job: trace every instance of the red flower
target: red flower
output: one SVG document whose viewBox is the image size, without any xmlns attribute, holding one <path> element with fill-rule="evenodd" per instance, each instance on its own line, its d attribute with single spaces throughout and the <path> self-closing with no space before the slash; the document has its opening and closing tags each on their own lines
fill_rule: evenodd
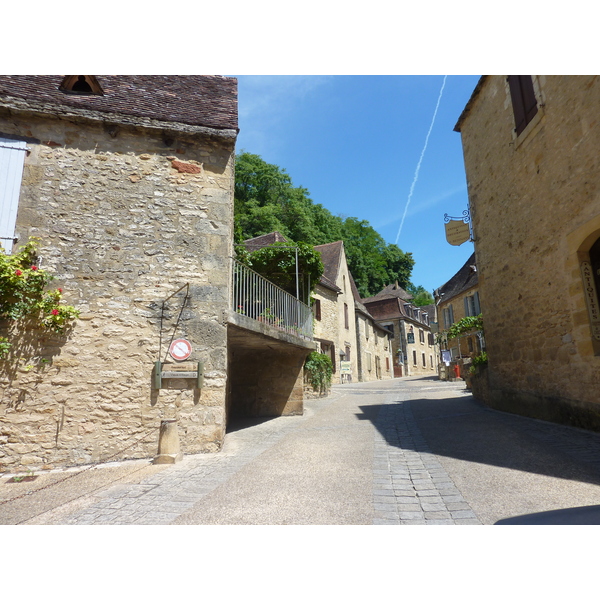
<svg viewBox="0 0 600 600">
<path fill-rule="evenodd" d="M 63 290 L 60 288 L 58 288 L 58 292 L 62 294 Z"/>
<path fill-rule="evenodd" d="M 51 314 L 55 316 L 59 315 L 59 310 L 57 309 L 53 309 L 51 312 Z"/>
<path fill-rule="evenodd" d="M 32 265 L 31 268 L 33 271 L 37 271 L 38 269 L 39 268 L 35 265 Z"/>
<path fill-rule="evenodd" d="M 21 276 L 22 275 L 22 271 L 18 269 L 15 272 L 15 273 L 17 276 Z"/>
</svg>

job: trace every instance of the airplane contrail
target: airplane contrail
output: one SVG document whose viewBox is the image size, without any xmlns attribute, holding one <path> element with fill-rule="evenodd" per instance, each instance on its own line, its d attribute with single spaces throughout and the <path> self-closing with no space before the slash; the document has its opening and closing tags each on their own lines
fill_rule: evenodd
<svg viewBox="0 0 600 600">
<path fill-rule="evenodd" d="M 407 200 L 404 212 L 397 235 L 395 243 L 397 245 L 410 202 L 419 173 L 421 165 L 428 143 L 429 138 L 434 125 L 443 92 L 445 86 L 447 75 L 445 75 L 443 81 L 429 130 L 426 137 L 425 143 L 418 162 Z"/>
</svg>

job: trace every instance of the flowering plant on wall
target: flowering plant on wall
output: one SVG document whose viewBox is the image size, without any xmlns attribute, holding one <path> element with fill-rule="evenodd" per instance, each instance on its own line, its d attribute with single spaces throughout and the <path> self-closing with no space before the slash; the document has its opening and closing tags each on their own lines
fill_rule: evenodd
<svg viewBox="0 0 600 600">
<path fill-rule="evenodd" d="M 61 335 L 65 330 L 79 315 L 79 311 L 72 306 L 61 304 L 63 290 L 59 288 L 52 290 L 46 289 L 49 283 L 54 279 L 53 275 L 37 266 L 37 239 L 32 239 L 22 247 L 15 254 L 7 255 L 0 249 L 0 318 L 16 321 L 28 318 L 36 321 L 43 326 Z M 0 337 L 0 357 L 6 356 L 10 347 L 10 341 L 5 337 Z"/>
</svg>

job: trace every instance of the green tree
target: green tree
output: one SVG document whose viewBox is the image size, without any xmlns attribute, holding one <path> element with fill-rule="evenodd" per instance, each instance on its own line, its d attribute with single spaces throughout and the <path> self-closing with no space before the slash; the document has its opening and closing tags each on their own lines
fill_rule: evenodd
<svg viewBox="0 0 600 600">
<path fill-rule="evenodd" d="M 368 221 L 350 217 L 345 218 L 334 215 L 320 204 L 314 203 L 305 187 L 295 187 L 285 169 L 267 163 L 258 155 L 242 152 L 236 156 L 235 201 L 235 239 L 237 244 L 247 239 L 279 230 L 290 241 L 307 243 L 312 246 L 343 240 L 349 266 L 361 296 L 368 297 L 377 293 L 391 282 L 398 281 L 403 288 L 408 285 L 414 264 L 411 253 L 406 253 L 394 244 L 387 244 L 380 234 L 375 231 Z"/>
</svg>

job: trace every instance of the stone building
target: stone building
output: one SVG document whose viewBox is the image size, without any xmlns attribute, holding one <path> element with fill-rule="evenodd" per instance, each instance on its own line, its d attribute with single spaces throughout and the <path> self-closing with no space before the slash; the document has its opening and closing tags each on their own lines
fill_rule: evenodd
<svg viewBox="0 0 600 600">
<path fill-rule="evenodd" d="M 473 253 L 457 273 L 446 283 L 434 291 L 434 298 L 436 302 L 439 332 L 444 340 L 440 346 L 441 351 L 447 350 L 450 362 L 467 359 L 468 364 L 473 356 L 480 353 L 484 348 L 484 341 L 482 333 L 473 331 L 451 340 L 445 339 L 445 335 L 450 327 L 465 317 L 472 316 L 478 316 L 481 312 L 478 287 L 478 277 L 475 253 Z"/>
<path fill-rule="evenodd" d="M 314 299 L 313 308 L 315 316 L 314 334 L 322 352 L 330 356 L 334 367 L 334 382 L 358 381 L 358 362 L 356 320 L 354 316 L 354 305 L 355 299 L 351 283 L 351 276 L 347 264 L 343 241 L 336 242 L 315 246 L 314 249 L 320 253 L 324 267 L 324 272 L 313 293 Z"/>
<path fill-rule="evenodd" d="M 395 283 L 387 287 L 374 297 L 361 300 L 363 304 L 379 325 L 389 330 L 391 334 L 391 348 L 393 360 L 393 377 L 399 377 L 413 375 L 431 375 L 437 373 L 438 353 L 431 327 L 433 316 L 432 307 L 417 307 L 410 303 L 412 296 Z"/>
<path fill-rule="evenodd" d="M 11 356 L 0 365 L 0 469 L 39 468 L 155 455 L 160 420 L 177 418 L 182 452 L 218 451 L 224 438 L 227 361 L 226 315 L 231 271 L 233 207 L 234 149 L 237 133 L 237 80 L 213 76 L 0 76 L 0 151 L 10 171 L 2 171 L 3 206 L 12 205 L 13 211 L 2 212 L 3 242 L 8 252 L 32 236 L 39 237 L 41 266 L 53 272 L 67 302 L 82 312 L 70 335 L 58 336 L 39 329 L 14 330 Z M 192 344 L 191 362 L 204 366 L 204 382 L 191 378 L 164 379 L 156 386 L 155 362 L 174 363 L 167 353 L 171 339 L 182 337 Z"/>
<path fill-rule="evenodd" d="M 488 366 L 475 392 L 492 406 L 510 412 L 600 431 L 600 313 L 598 309 L 600 228 L 600 123 L 597 116 L 600 103 L 600 79 L 596 76 L 483 76 L 454 128 L 461 134 L 465 162 L 477 262 L 478 286 L 484 312 Z"/>
<path fill-rule="evenodd" d="M 356 335 L 358 363 L 358 381 L 363 382 L 393 378 L 392 345 L 392 332 L 378 324 L 374 317 L 370 314 L 362 302 L 354 281 L 350 274 L 350 281 L 354 296 L 354 311 L 356 323 Z"/>
</svg>

